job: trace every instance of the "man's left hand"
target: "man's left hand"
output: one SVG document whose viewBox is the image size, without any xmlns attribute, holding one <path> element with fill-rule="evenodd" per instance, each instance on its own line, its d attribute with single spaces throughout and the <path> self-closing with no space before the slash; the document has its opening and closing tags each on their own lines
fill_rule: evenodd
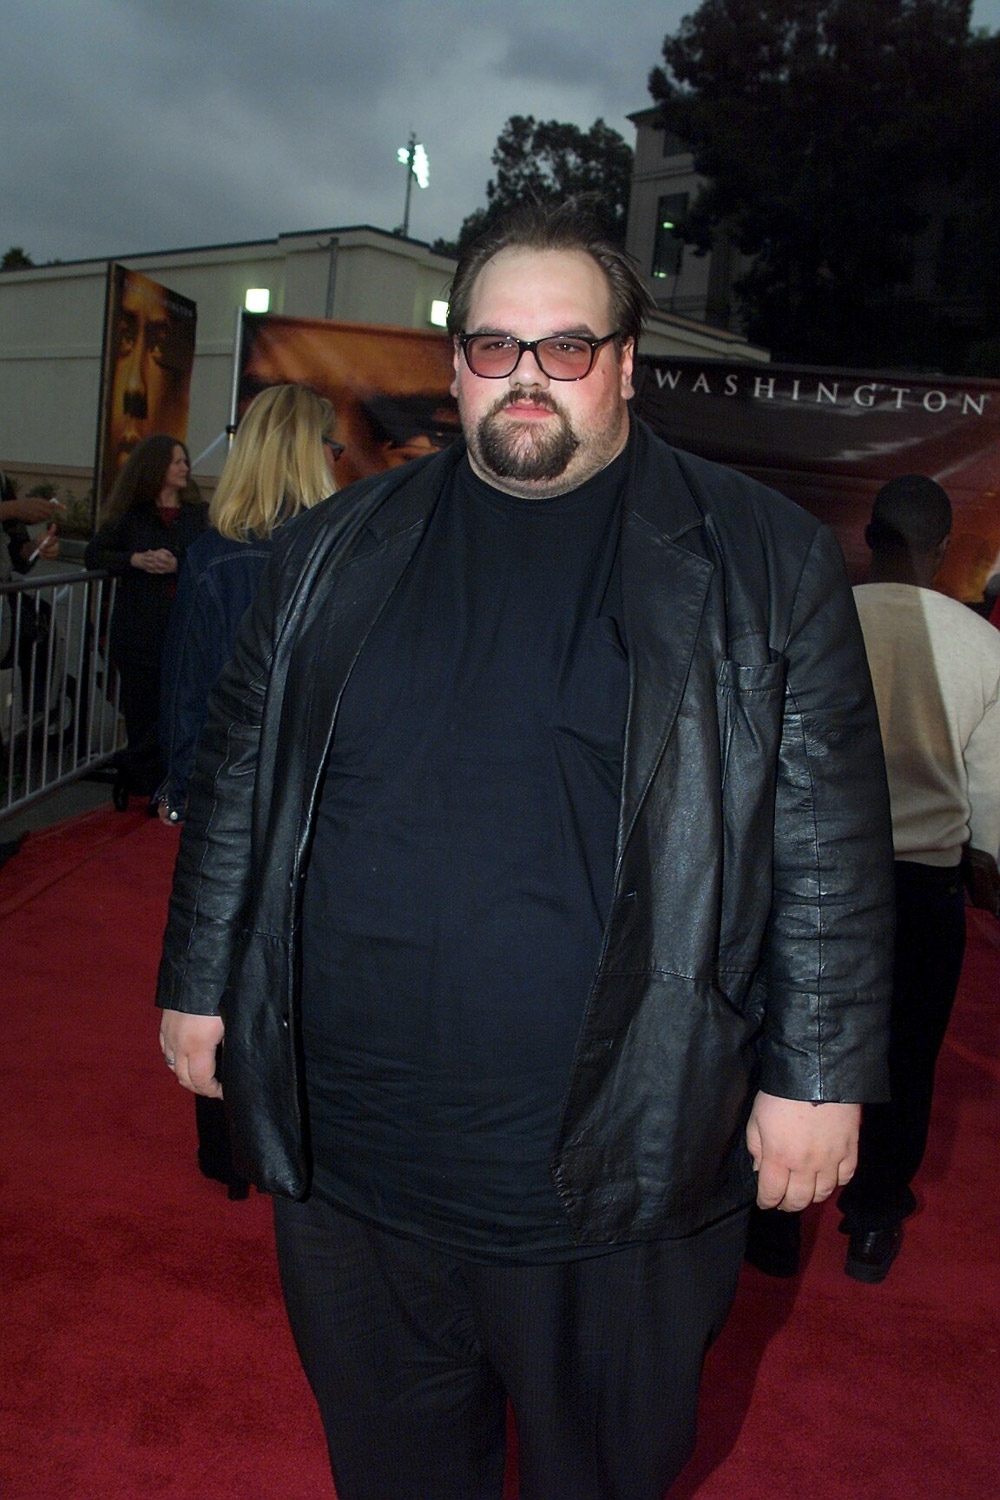
<svg viewBox="0 0 1000 1500">
<path fill-rule="evenodd" d="M 222 1099 L 222 1088 L 215 1072 L 218 1046 L 223 1042 L 224 1024 L 220 1017 L 188 1014 L 165 1008 L 161 1011 L 160 1032 L 160 1044 L 165 1060 L 174 1073 L 178 1083 L 192 1091 L 210 1098 Z"/>
<path fill-rule="evenodd" d="M 814 1103 L 783 1098 L 760 1092 L 755 1100 L 747 1127 L 747 1143 L 758 1178 L 758 1206 L 798 1212 L 814 1202 L 823 1201 L 852 1178 L 856 1165 L 861 1106 L 853 1103 Z"/>
</svg>

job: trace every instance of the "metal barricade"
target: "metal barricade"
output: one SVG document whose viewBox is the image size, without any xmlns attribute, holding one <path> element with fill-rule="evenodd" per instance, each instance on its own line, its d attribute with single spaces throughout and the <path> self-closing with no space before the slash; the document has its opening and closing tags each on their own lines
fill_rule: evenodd
<svg viewBox="0 0 1000 1500">
<path fill-rule="evenodd" d="M 0 817 L 30 805 L 52 791 L 111 761 L 124 739 L 119 713 L 117 676 L 107 660 L 105 640 L 117 582 L 102 572 L 76 572 L 0 583 Z"/>
</svg>

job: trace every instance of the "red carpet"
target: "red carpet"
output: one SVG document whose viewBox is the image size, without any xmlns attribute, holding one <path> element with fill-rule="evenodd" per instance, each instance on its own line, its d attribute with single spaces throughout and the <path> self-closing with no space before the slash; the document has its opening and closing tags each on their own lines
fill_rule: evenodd
<svg viewBox="0 0 1000 1500">
<path fill-rule="evenodd" d="M 3 947 L 3 1152 L 0 1494 L 4 1500 L 246 1500 L 333 1500 L 322 1435 L 279 1305 L 266 1199 L 234 1204 L 196 1172 L 192 1100 L 177 1089 L 159 1058 L 151 999 L 176 835 L 147 817 L 108 809 L 33 835 L 0 874 L 0 931 Z M 1000 927 L 974 912 L 962 992 L 941 1065 L 932 1143 L 919 1184 L 922 1211 L 908 1224 L 903 1254 L 883 1287 L 860 1286 L 841 1272 L 845 1245 L 831 1206 L 807 1218 L 808 1263 L 801 1279 L 781 1284 L 746 1269 L 735 1313 L 707 1365 L 700 1450 L 670 1500 L 939 1500 L 993 1500 L 1000 1492 L 1000 1278 L 1000 994 Z"/>
</svg>

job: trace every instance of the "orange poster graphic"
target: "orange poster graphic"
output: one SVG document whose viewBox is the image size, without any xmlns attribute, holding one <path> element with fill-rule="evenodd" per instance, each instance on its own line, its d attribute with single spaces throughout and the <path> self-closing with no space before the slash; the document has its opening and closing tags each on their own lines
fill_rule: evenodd
<svg viewBox="0 0 1000 1500">
<path fill-rule="evenodd" d="M 146 437 L 162 432 L 184 443 L 187 437 L 191 376 L 195 353 L 196 303 L 134 271 L 113 263 L 109 271 L 95 493 L 102 502 L 131 451 Z"/>
<path fill-rule="evenodd" d="M 445 335 L 408 329 L 259 314 L 244 314 L 237 396 L 237 416 L 265 386 L 287 382 L 305 385 L 331 401 L 337 413 L 336 438 L 346 446 L 336 472 L 339 487 L 448 445 L 459 432 L 457 406 L 449 391 L 453 376 L 451 342 Z"/>
</svg>

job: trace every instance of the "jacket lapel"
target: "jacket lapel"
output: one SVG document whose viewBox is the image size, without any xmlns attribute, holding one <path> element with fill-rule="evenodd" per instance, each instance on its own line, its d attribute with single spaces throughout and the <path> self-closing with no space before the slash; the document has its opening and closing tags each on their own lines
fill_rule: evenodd
<svg viewBox="0 0 1000 1500">
<path fill-rule="evenodd" d="M 320 778 L 342 692 L 369 633 L 415 551 L 436 500 L 447 482 L 456 457 L 451 450 L 425 463 L 399 486 L 391 485 L 348 542 L 342 537 L 312 559 L 313 582 L 302 607 L 303 621 L 296 635 L 285 700 L 303 706 L 294 732 L 304 745 L 304 808 L 311 802 Z"/>
<path fill-rule="evenodd" d="M 633 423 L 634 446 L 623 521 L 621 562 L 624 621 L 630 666 L 630 690 L 617 851 L 620 859 L 674 725 L 691 666 L 714 567 L 704 552 L 702 533 L 703 516 L 669 448 L 654 442 L 642 424 Z"/>
</svg>

